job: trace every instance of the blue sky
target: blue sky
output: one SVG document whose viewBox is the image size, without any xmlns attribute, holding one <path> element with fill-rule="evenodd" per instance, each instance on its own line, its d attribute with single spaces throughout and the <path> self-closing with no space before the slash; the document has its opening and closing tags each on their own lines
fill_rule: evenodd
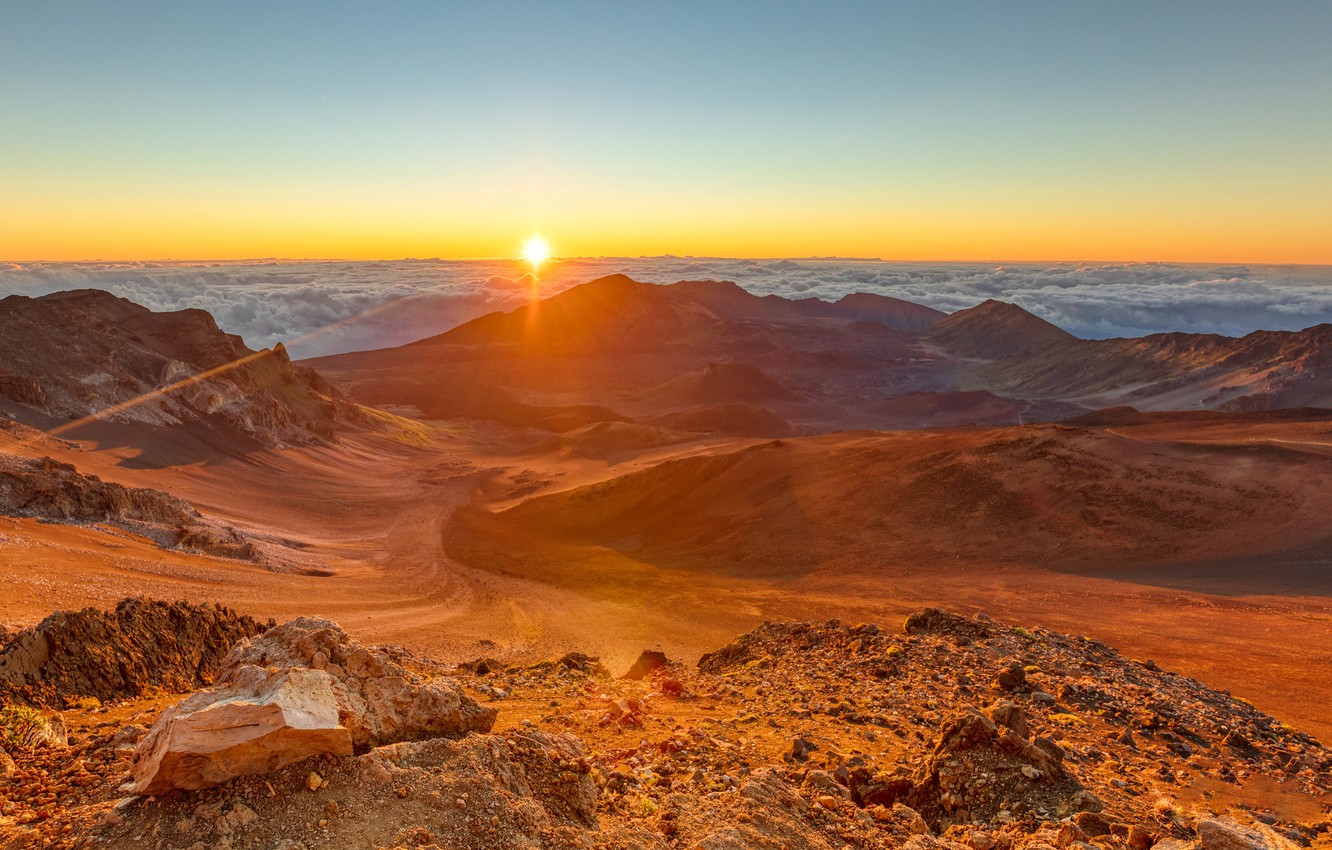
<svg viewBox="0 0 1332 850">
<path fill-rule="evenodd" d="M 621 254 L 638 239 L 644 251 L 755 254 L 768 245 L 826 239 L 829 253 L 909 255 L 889 237 L 919 217 L 921 247 L 1010 232 L 1028 256 L 1040 243 L 1019 238 L 1045 228 L 1058 257 L 1084 245 L 1153 243 L 1135 229 L 1135 209 L 1200 246 L 1233 243 L 1247 232 L 1284 244 L 1290 259 L 1320 260 L 1316 223 L 1332 226 L 1328 145 L 1332 120 L 1332 3 L 492 3 L 8 3 L 0 36 L 0 107 L 9 118 L 0 140 L 0 190 L 11 196 L 9 217 L 32 207 L 22 238 L 41 245 L 102 245 L 120 231 L 98 228 L 112 210 L 190 245 L 177 223 L 194 198 L 224 254 L 254 242 L 244 218 L 275 227 L 295 214 L 310 217 L 331 232 L 352 234 L 358 225 L 395 248 L 384 216 L 397 204 L 396 232 L 412 231 L 410 214 L 460 235 L 430 254 L 512 240 L 531 223 L 560 234 L 562 209 L 568 216 L 566 241 L 593 253 L 599 233 Z M 0 243 L 0 256 L 25 257 L 24 245 Z M 609 210 L 628 197 L 634 210 Z M 461 210 L 472 208 L 475 233 Z"/>
</svg>

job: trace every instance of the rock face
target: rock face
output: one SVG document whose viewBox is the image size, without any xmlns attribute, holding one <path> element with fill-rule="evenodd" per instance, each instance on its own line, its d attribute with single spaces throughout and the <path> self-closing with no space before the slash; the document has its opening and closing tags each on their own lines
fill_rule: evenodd
<svg viewBox="0 0 1332 850">
<path fill-rule="evenodd" d="M 237 530 L 201 516 L 190 504 L 163 491 L 128 487 L 103 481 L 96 476 L 80 473 L 74 466 L 47 458 L 32 458 L 0 453 L 0 514 L 73 522 L 105 523 L 148 537 L 169 548 L 181 548 L 221 557 L 253 561 L 259 559 L 259 552 L 252 540 Z"/>
<path fill-rule="evenodd" d="M 283 346 L 261 351 L 250 350 L 239 337 L 224 333 L 208 313 L 194 309 L 160 314 L 101 290 L 78 290 L 31 298 L 15 295 L 0 300 L 0 362 L 6 365 L 0 377 L 0 398 L 35 407 L 53 415 L 76 418 L 99 412 L 111 419 L 161 425 L 196 423 L 239 432 L 270 445 L 313 442 L 331 439 L 335 426 L 364 420 L 358 408 L 309 369 L 292 366 Z"/>
<path fill-rule="evenodd" d="M 107 701 L 139 696 L 152 686 L 179 692 L 198 688 L 211 681 L 225 655 L 236 642 L 260 633 L 266 626 L 223 607 L 126 598 L 110 613 L 91 608 L 76 612 L 56 612 L 36 626 L 13 635 L 0 652 L 0 700 L 25 703 L 42 708 L 61 708 L 81 696 Z"/>
<path fill-rule="evenodd" d="M 195 694 L 164 714 L 136 749 L 132 767 L 136 793 L 159 794 L 175 788 L 196 789 L 215 786 L 238 776 L 266 773 L 317 754 L 345 755 L 385 744 L 490 731 L 497 713 L 467 697 L 453 680 L 442 678 L 423 679 L 405 669 L 384 651 L 358 644 L 332 621 L 308 617 L 295 619 L 236 646 L 222 662 L 217 685 Z"/>
<path fill-rule="evenodd" d="M 501 732 L 388 744 L 345 757 L 357 732 L 344 692 L 400 687 L 355 671 L 378 665 L 411 682 L 411 671 L 446 667 L 393 648 L 357 647 L 327 621 L 306 620 L 284 626 L 236 648 L 228 691 L 203 692 L 175 711 L 174 750 L 163 750 L 156 772 L 194 784 L 217 782 L 217 764 L 234 772 L 243 759 L 260 771 L 204 793 L 124 799 L 124 752 L 146 732 L 130 725 L 112 732 L 102 712 L 66 712 L 76 739 L 69 748 L 12 748 L 18 781 L 0 787 L 0 846 L 65 848 L 76 835 L 111 850 L 140 850 L 147 846 L 260 848 L 345 847 L 560 850 L 778 850 L 1272 850 L 1325 845 L 1332 828 L 1323 810 L 1332 782 L 1332 753 L 1314 739 L 1200 683 L 1122 656 L 1095 640 L 986 621 L 989 636 L 964 645 L 952 631 L 899 633 L 870 624 L 765 624 L 712 658 L 718 675 L 673 665 L 669 674 L 686 686 L 674 697 L 655 681 L 611 678 L 590 657 L 577 655 L 528 666 L 468 663 L 451 672 L 469 691 L 501 687 L 531 708 L 528 722 Z M 1234 784 L 1235 799 L 1274 803 L 1254 824 L 1240 804 L 1217 816 L 1194 793 L 1199 782 Z M 992 680 L 1020 659 L 1030 688 L 1022 693 L 1002 691 Z M 634 701 L 641 725 L 606 721 L 603 706 Z M 268 767 L 323 749 L 319 757 L 270 771 Z M 1243 756 L 1222 740 L 1233 735 L 1251 743 Z M 1199 759 L 1182 753 L 1185 740 L 1206 754 Z M 1132 725 L 1134 744 L 1119 740 Z"/>
</svg>

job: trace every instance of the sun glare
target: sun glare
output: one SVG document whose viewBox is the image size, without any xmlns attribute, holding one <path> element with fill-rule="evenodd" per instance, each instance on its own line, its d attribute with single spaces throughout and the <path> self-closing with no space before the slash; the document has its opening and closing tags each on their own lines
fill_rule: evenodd
<svg viewBox="0 0 1332 850">
<path fill-rule="evenodd" d="M 534 270 L 550 257 L 550 247 L 546 240 L 539 235 L 534 235 L 525 242 L 523 249 L 523 257 L 534 266 Z"/>
</svg>

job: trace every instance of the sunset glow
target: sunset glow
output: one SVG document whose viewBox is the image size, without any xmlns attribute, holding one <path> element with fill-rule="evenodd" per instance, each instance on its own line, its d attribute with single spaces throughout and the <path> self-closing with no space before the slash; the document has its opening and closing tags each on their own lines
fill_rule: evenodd
<svg viewBox="0 0 1332 850">
<path fill-rule="evenodd" d="M 549 245 L 546 240 L 539 235 L 534 235 L 523 244 L 523 257 L 537 270 L 551 255 Z"/>
<path fill-rule="evenodd" d="M 796 4 L 768 17 L 767 38 L 753 39 L 753 9 L 725 6 L 699 10 L 686 28 L 667 7 L 631 7 L 613 15 L 579 16 L 538 4 L 519 16 L 484 7 L 405 6 L 390 16 L 342 15 L 313 20 L 297 6 L 207 7 L 184 14 L 121 14 L 115 3 L 61 16 L 44 4 L 22 4 L 5 20 L 11 43 L 0 57 L 0 107 L 23 118 L 0 141 L 0 259 L 8 261 L 288 258 L 511 258 L 514 233 L 558 215 L 562 256 L 880 257 L 886 260 L 1087 260 L 1332 263 L 1332 174 L 1326 154 L 1332 109 L 1313 93 L 1332 90 L 1332 5 L 1305 2 L 1270 13 L 1256 6 L 1185 3 L 1130 10 L 1116 4 L 1040 4 L 1022 11 L 998 3 L 959 17 L 934 4 L 862 4 L 834 15 Z M 490 72 L 496 55 L 505 55 L 504 73 Z"/>
</svg>

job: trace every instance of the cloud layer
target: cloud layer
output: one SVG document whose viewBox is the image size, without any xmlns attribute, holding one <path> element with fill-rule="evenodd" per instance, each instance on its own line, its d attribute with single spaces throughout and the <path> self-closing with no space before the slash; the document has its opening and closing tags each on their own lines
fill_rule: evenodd
<svg viewBox="0 0 1332 850">
<path fill-rule="evenodd" d="M 486 312 L 516 308 L 535 291 L 549 294 L 605 274 L 624 273 L 640 280 L 664 283 L 687 279 L 732 280 L 754 293 L 831 300 L 859 291 L 895 296 L 952 312 L 990 298 L 1012 301 L 1078 335 L 1097 338 L 1177 331 L 1239 335 L 1258 329 L 1294 330 L 1332 320 L 1332 267 L 1147 264 L 1034 264 L 1008 265 L 909 263 L 824 259 L 763 261 L 702 258 L 576 258 L 550 264 L 537 290 L 524 264 L 510 261 L 407 260 L 372 262 L 273 261 L 211 264 L 85 263 L 0 264 L 0 294 L 37 295 L 74 288 L 102 288 L 157 310 L 200 308 L 210 311 L 225 330 L 242 335 L 250 346 L 267 347 L 284 340 L 297 357 L 398 345 L 441 332 Z"/>
</svg>

